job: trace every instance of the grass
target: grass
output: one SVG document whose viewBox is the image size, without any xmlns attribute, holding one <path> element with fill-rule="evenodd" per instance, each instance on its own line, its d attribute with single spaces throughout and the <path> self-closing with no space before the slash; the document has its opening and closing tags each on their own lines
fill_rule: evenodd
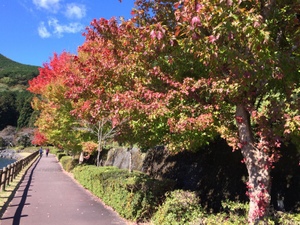
<svg viewBox="0 0 300 225">
<path fill-rule="evenodd" d="M 31 154 L 33 153 L 27 152 L 21 152 L 17 154 L 22 158 L 24 158 L 30 155 Z"/>
</svg>

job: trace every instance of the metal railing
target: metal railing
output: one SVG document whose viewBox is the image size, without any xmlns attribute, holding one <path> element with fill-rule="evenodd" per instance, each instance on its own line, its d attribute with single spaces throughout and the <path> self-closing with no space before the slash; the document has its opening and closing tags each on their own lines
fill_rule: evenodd
<svg viewBox="0 0 300 225">
<path fill-rule="evenodd" d="M 23 169 L 38 155 L 39 151 L 37 151 L 24 158 L 13 163 L 12 163 L 0 170 L 0 191 L 5 191 L 7 185 L 9 185 Z"/>
</svg>

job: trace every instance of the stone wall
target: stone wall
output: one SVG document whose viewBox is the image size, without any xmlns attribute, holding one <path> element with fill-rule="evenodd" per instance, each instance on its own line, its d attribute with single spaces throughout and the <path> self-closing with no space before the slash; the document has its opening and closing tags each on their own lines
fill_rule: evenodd
<svg viewBox="0 0 300 225">
<path fill-rule="evenodd" d="M 231 149 L 227 146 L 225 142 L 218 142 L 217 144 L 213 144 L 196 152 L 188 152 L 188 151 L 172 154 L 162 147 L 151 149 L 146 153 L 143 153 L 136 148 L 132 148 L 132 165 L 134 170 L 138 170 L 146 173 L 157 179 L 171 179 L 176 181 L 176 188 L 181 189 L 197 191 L 201 198 L 203 206 L 217 211 L 221 206 L 221 201 L 225 198 L 246 200 L 245 192 L 246 192 L 244 181 L 246 178 L 246 170 L 243 164 L 240 163 L 242 158 L 239 152 L 232 153 Z M 129 169 L 130 157 L 130 150 L 123 148 L 109 150 L 104 166 L 114 166 L 125 169 Z"/>
<path fill-rule="evenodd" d="M 106 166 L 115 166 L 122 169 L 130 169 L 130 165 L 133 170 L 143 171 L 143 164 L 146 154 L 141 152 L 138 148 L 126 149 L 128 148 L 114 148 L 110 150 L 109 150 L 107 154 L 106 160 L 104 164 Z"/>
<path fill-rule="evenodd" d="M 224 140 L 219 140 L 195 152 L 190 152 L 186 151 L 175 154 L 172 154 L 162 147 L 151 149 L 146 153 L 143 153 L 136 148 L 132 148 L 132 166 L 134 170 L 139 170 L 159 179 L 170 179 L 175 180 L 177 184 L 175 188 L 195 191 L 199 194 L 203 206 L 209 210 L 218 211 L 221 207 L 221 202 L 225 199 L 247 201 L 246 191 L 247 171 L 245 166 L 242 162 L 242 156 L 239 150 L 232 153 L 232 149 L 228 146 Z M 272 188 L 272 202 L 276 209 L 276 197 L 280 192 L 280 195 L 285 197 L 285 204 L 286 210 L 293 210 L 300 206 L 300 168 L 297 164 L 297 158 L 299 158 L 299 153 L 296 148 L 289 147 L 282 150 L 283 154 L 282 159 L 276 164 L 272 174 L 273 179 Z M 104 164 L 108 166 L 114 166 L 125 169 L 129 169 L 130 163 L 130 151 L 125 148 L 117 148 L 109 151 L 106 160 Z"/>
</svg>

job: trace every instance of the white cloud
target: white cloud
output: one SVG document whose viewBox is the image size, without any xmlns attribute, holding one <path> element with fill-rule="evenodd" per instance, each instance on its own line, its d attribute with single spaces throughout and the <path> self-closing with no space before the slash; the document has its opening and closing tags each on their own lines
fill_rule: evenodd
<svg viewBox="0 0 300 225">
<path fill-rule="evenodd" d="M 29 0 L 39 9 L 43 9 L 49 12 L 54 13 L 58 13 L 55 15 L 60 16 L 61 13 L 66 17 L 74 21 L 75 20 L 81 19 L 86 16 L 86 6 L 82 4 L 72 3 L 64 4 L 64 0 Z M 59 21 L 57 18 L 52 18 L 45 22 L 41 22 L 38 28 L 39 35 L 43 38 L 47 38 L 52 36 L 61 37 L 67 33 L 76 33 L 84 31 L 84 26 L 78 22 L 62 23 L 61 17 Z"/>
<path fill-rule="evenodd" d="M 53 18 L 49 20 L 48 21 L 48 25 L 53 29 L 53 33 L 57 35 L 59 36 L 57 37 L 62 37 L 64 33 L 77 33 L 83 31 L 84 27 L 81 23 L 70 23 L 66 25 L 60 24 L 58 20 L 54 18 Z"/>
<path fill-rule="evenodd" d="M 38 33 L 41 38 L 47 38 L 51 36 L 51 34 L 47 29 L 44 23 L 45 22 L 41 22 L 38 28 Z"/>
<path fill-rule="evenodd" d="M 60 7 L 60 0 L 33 0 L 33 3 L 39 8 L 45 9 L 49 11 L 54 12 L 54 13 L 58 11 Z"/>
<path fill-rule="evenodd" d="M 66 17 L 71 18 L 75 18 L 80 19 L 84 17 L 85 17 L 86 13 L 86 9 L 85 5 L 73 3 L 69 4 L 68 3 L 66 7 L 66 11 L 65 13 Z"/>
</svg>

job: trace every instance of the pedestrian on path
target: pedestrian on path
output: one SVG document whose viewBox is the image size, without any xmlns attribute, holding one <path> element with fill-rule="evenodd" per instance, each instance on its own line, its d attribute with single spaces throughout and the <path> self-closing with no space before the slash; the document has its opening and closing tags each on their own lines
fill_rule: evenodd
<svg viewBox="0 0 300 225">
<path fill-rule="evenodd" d="M 46 157 L 48 157 L 49 151 L 50 151 L 48 147 L 46 150 Z"/>
<path fill-rule="evenodd" d="M 39 151 L 40 157 L 42 157 L 43 151 L 42 147 L 40 147 Z"/>
</svg>

